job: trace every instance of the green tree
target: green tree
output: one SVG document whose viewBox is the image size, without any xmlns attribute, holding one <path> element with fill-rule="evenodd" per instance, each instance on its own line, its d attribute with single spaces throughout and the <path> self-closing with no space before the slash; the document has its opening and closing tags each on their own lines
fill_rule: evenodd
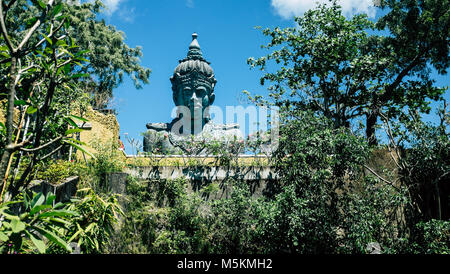
<svg viewBox="0 0 450 274">
<path fill-rule="evenodd" d="M 85 75 L 74 69 L 87 61 L 68 33 L 69 25 L 62 2 L 50 0 L 47 4 L 41 1 L 11 1 L 0 1 L 0 14 L 1 38 L 0 43 L 2 54 L 0 61 L 1 69 L 5 76 L 2 83 L 3 90 L 7 91 L 6 96 L 7 100 L 6 119 L 4 140 L 5 146 L 1 148 L 0 175 L 2 182 L 2 189 L 1 196 L 3 196 L 12 163 L 16 159 L 17 167 L 21 160 L 21 155 L 27 155 L 28 164 L 18 184 L 11 184 L 11 192 L 14 196 L 19 193 L 19 188 L 24 186 L 28 176 L 37 162 L 48 158 L 63 148 L 65 143 L 81 148 L 76 140 L 65 137 L 72 133 L 79 131 L 74 119 L 86 120 L 70 115 L 70 102 L 76 95 L 81 93 L 76 80 Z M 16 18 L 19 10 L 30 15 L 27 20 L 11 23 L 11 18 Z M 21 152 L 15 159 L 14 157 L 15 152 Z M 75 127 L 69 130 L 69 126 Z"/>
<path fill-rule="evenodd" d="M 68 10 L 68 17 L 71 24 L 69 31 L 73 38 L 82 50 L 88 50 L 86 57 L 89 61 L 89 65 L 79 68 L 81 73 L 89 73 L 88 77 L 84 79 L 89 90 L 93 97 L 93 106 L 99 108 L 104 108 L 113 95 L 113 89 L 117 87 L 124 80 L 124 74 L 129 75 L 133 81 L 136 88 L 141 89 L 143 84 L 149 83 L 150 69 L 143 67 L 140 63 L 140 58 L 143 54 L 140 46 L 133 48 L 129 47 L 125 42 L 125 34 L 114 27 L 106 24 L 104 20 L 99 20 L 98 17 L 100 13 L 105 6 L 101 1 L 97 0 L 92 2 L 86 2 L 79 5 L 66 5 Z"/>
<path fill-rule="evenodd" d="M 142 49 L 138 46 L 134 48 L 129 47 L 125 42 L 125 34 L 98 18 L 105 7 L 101 0 L 78 2 L 65 0 L 60 2 L 62 5 L 66 19 L 70 24 L 66 31 L 71 38 L 79 47 L 76 53 L 83 54 L 89 62 L 82 65 L 75 64 L 73 69 L 85 75 L 77 81 L 83 80 L 84 90 L 89 92 L 91 96 L 91 103 L 96 108 L 105 108 L 113 95 L 113 89 L 117 87 L 124 79 L 124 74 L 130 75 L 137 89 L 149 82 L 150 70 L 140 65 L 140 58 L 142 55 Z M 9 35 L 21 35 L 20 26 L 29 22 L 33 19 L 39 6 L 28 6 L 26 1 L 12 1 L 19 2 L 10 6 L 13 16 L 6 17 L 7 23 L 16 32 Z M 39 33 L 34 33 L 30 39 L 32 44 L 40 39 Z M 23 5 L 27 6 L 25 10 Z"/>
<path fill-rule="evenodd" d="M 333 120 L 336 128 L 349 125 L 350 120 L 363 114 L 369 99 L 369 95 L 375 87 L 375 83 L 379 68 L 385 65 L 386 59 L 375 59 L 366 46 L 369 40 L 366 30 L 374 27 L 365 15 L 358 15 L 349 20 L 344 17 L 340 7 L 334 2 L 330 8 L 323 4 L 314 10 L 309 10 L 302 16 L 295 19 L 296 27 L 282 29 L 278 28 L 262 30 L 264 35 L 271 37 L 271 41 L 265 48 L 269 49 L 276 48 L 272 53 L 258 59 L 250 58 L 247 62 L 253 67 L 258 67 L 265 72 L 268 62 L 273 60 L 278 66 L 276 72 L 267 72 L 261 79 L 261 85 L 269 81 L 274 84 L 269 87 L 271 97 L 276 105 L 281 106 L 308 108 L 323 114 L 328 118 Z"/>
<path fill-rule="evenodd" d="M 376 144 L 375 130 L 381 110 L 389 112 L 390 117 L 395 118 L 403 107 L 425 111 L 429 111 L 427 99 L 439 99 L 444 90 L 434 85 L 434 80 L 430 78 L 430 64 L 443 74 L 448 66 L 448 33 L 449 29 L 448 1 L 382 1 L 380 6 L 391 10 L 375 24 L 368 20 L 366 15 L 356 15 L 350 19 L 345 19 L 340 8 L 334 0 L 330 6 L 321 5 L 316 9 L 307 11 L 303 16 L 294 19 L 298 26 L 284 29 L 277 28 L 263 30 L 263 34 L 272 38 L 265 48 L 270 49 L 275 48 L 272 53 L 258 59 L 250 58 L 247 62 L 253 67 L 259 67 L 262 71 L 267 71 L 269 60 L 277 63 L 275 72 L 266 72 L 261 79 L 261 85 L 271 81 L 270 96 L 276 105 L 311 109 L 321 113 L 333 120 L 336 128 L 343 126 L 349 127 L 353 119 L 364 116 L 366 120 L 366 135 L 371 144 Z M 385 36 L 366 33 L 375 30 L 386 30 L 390 33 Z M 260 95 L 251 99 L 261 99 Z"/>
<path fill-rule="evenodd" d="M 391 118 L 395 118 L 405 106 L 413 110 L 420 110 L 428 113 L 430 109 L 428 99 L 438 100 L 445 90 L 435 85 L 435 81 L 431 77 L 432 67 L 440 74 L 446 74 L 449 63 L 449 50 L 450 16 L 449 11 L 450 5 L 448 0 L 380 0 L 379 7 L 389 12 L 376 22 L 376 29 L 388 32 L 378 44 L 380 54 L 386 58 L 388 66 L 384 68 L 385 75 L 380 92 L 372 94 L 373 99 L 367 115 L 366 130 L 369 140 L 375 140 L 375 127 L 381 111 L 385 106 Z"/>
<path fill-rule="evenodd" d="M 440 118 L 440 123 L 436 124 L 423 122 L 419 114 L 413 111 L 403 111 L 399 116 L 399 121 L 392 121 L 385 114 L 381 114 L 387 133 L 389 140 L 389 149 L 392 153 L 399 173 L 399 177 L 403 184 L 407 186 L 415 206 L 415 210 L 411 212 L 414 224 L 420 221 L 428 221 L 432 219 L 444 220 L 448 220 L 450 216 L 449 198 L 450 192 L 448 185 L 450 178 L 450 141 L 449 134 L 450 116 L 448 110 L 448 106 L 444 100 L 443 105 L 437 112 Z"/>
</svg>

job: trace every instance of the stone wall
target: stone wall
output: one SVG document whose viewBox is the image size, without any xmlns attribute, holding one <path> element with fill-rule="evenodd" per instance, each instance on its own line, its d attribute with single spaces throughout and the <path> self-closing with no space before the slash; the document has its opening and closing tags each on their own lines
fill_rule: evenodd
<svg viewBox="0 0 450 274">
<path fill-rule="evenodd" d="M 232 189 L 231 180 L 242 181 L 248 183 L 253 196 L 258 197 L 271 191 L 271 183 L 278 179 L 273 169 L 268 163 L 267 157 L 258 157 L 246 155 L 242 155 L 239 159 L 240 166 L 226 165 L 217 165 L 217 158 L 212 157 L 186 156 L 166 156 L 142 157 L 143 158 L 130 157 L 126 158 L 128 163 L 138 163 L 141 165 L 134 165 L 127 167 L 124 171 L 125 173 L 141 180 L 149 182 L 149 192 L 158 188 L 160 183 L 166 180 L 171 180 L 183 178 L 188 181 L 187 188 L 187 192 L 200 192 L 209 199 L 214 199 L 229 198 Z M 126 184 L 125 178 L 121 183 Z M 191 164 L 185 165 L 186 162 Z"/>
<path fill-rule="evenodd" d="M 94 110 L 89 105 L 87 110 L 83 117 L 89 121 L 86 123 L 80 123 L 79 126 L 84 129 L 79 135 L 79 140 L 85 143 L 86 150 L 94 154 L 96 151 L 95 147 L 100 144 L 109 144 L 112 142 L 118 143 L 119 137 L 119 132 L 120 128 L 116 116 L 112 114 L 104 114 L 98 111 Z M 78 159 L 82 159 L 83 157 L 82 153 L 78 150 L 77 155 Z M 88 154 L 84 156 L 89 157 Z"/>
<path fill-rule="evenodd" d="M 0 122 L 4 124 L 6 123 L 6 118 L 7 100 L 5 99 L 0 101 Z M 14 121 L 15 125 L 17 125 L 19 120 L 19 115 L 20 113 L 18 109 L 15 109 Z"/>
<path fill-rule="evenodd" d="M 94 154 L 95 150 L 94 148 L 96 143 L 118 142 L 120 128 L 116 116 L 112 114 L 104 114 L 98 111 L 94 110 L 89 105 L 87 111 L 82 117 L 90 121 L 86 123 L 79 123 L 80 126 L 85 129 L 79 136 L 79 140 L 86 143 L 86 150 Z M 6 99 L 0 101 L 0 122 L 5 124 L 6 120 L 6 112 L 7 102 Z M 15 109 L 14 121 L 17 126 L 20 116 L 19 110 Z M 78 159 L 83 159 L 82 153 L 78 150 L 77 155 Z M 74 115 L 80 116 L 79 113 L 74 112 Z M 90 157 L 87 154 L 86 157 Z"/>
</svg>

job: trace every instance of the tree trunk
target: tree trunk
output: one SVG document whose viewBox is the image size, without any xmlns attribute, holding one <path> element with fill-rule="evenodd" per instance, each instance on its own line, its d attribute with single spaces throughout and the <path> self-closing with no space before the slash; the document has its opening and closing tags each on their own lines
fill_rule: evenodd
<svg viewBox="0 0 450 274">
<path fill-rule="evenodd" d="M 6 146 L 4 150 L 1 158 L 0 167 L 0 179 L 2 182 L 7 175 L 7 168 L 9 160 L 11 156 L 12 151 L 7 148 L 13 144 L 14 120 L 14 105 L 16 92 L 15 87 L 17 75 L 17 57 L 13 55 L 11 58 L 10 75 L 9 87 L 8 96 L 8 101 L 6 117 Z"/>
<path fill-rule="evenodd" d="M 370 146 L 376 146 L 378 143 L 376 136 L 376 127 L 375 129 L 378 119 L 378 109 L 371 109 L 366 115 L 366 137 L 368 141 Z"/>
</svg>

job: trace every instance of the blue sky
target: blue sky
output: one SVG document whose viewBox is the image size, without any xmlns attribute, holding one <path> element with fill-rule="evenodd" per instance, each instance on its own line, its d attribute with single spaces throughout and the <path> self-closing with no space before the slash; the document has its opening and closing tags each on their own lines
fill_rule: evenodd
<svg viewBox="0 0 450 274">
<path fill-rule="evenodd" d="M 104 0 L 109 9 L 103 16 L 107 22 L 126 34 L 126 43 L 131 47 L 142 46 L 143 50 L 142 65 L 151 69 L 150 84 L 144 86 L 142 90 L 136 90 L 131 81 L 127 77 L 123 84 L 114 91 L 114 100 L 112 105 L 117 111 L 121 137 L 125 143 L 127 153 L 131 153 L 131 148 L 127 143 L 124 134 L 128 133 L 129 137 L 142 141 L 141 133 L 146 130 L 146 122 L 169 122 L 173 106 L 170 78 L 179 60 L 186 56 L 193 31 L 198 33 L 198 40 L 205 58 L 210 62 L 218 81 L 215 91 L 216 95 L 215 105 L 224 109 L 229 105 L 246 105 L 241 101 L 243 89 L 255 94 L 268 94 L 264 87 L 260 86 L 259 81 L 261 74 L 258 70 L 251 70 L 247 63 L 248 57 L 259 57 L 267 54 L 260 46 L 269 42 L 255 26 L 259 26 L 272 28 L 293 26 L 293 15 L 300 15 L 306 10 L 313 7 L 316 0 L 173 0 L 169 1 L 129 0 Z M 358 12 L 365 12 L 375 18 L 377 10 L 371 5 L 372 0 L 340 0 L 344 13 L 349 16 Z M 440 85 L 449 85 L 447 76 L 440 76 L 436 78 Z"/>
</svg>

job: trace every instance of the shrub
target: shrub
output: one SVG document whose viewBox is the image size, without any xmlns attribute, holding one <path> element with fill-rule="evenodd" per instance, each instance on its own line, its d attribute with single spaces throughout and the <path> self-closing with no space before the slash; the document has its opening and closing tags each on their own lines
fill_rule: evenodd
<svg viewBox="0 0 450 274">
<path fill-rule="evenodd" d="M 85 167 L 82 164 L 63 160 L 57 160 L 55 161 L 51 161 L 46 167 L 40 168 L 45 170 L 38 173 L 37 178 L 41 179 L 51 184 L 59 184 L 65 179 L 71 176 L 79 175 Z"/>
<path fill-rule="evenodd" d="M 450 254 L 450 221 L 436 220 L 431 220 L 427 222 L 420 222 L 415 226 L 415 230 L 411 241 L 409 253 L 424 254 Z"/>
</svg>

